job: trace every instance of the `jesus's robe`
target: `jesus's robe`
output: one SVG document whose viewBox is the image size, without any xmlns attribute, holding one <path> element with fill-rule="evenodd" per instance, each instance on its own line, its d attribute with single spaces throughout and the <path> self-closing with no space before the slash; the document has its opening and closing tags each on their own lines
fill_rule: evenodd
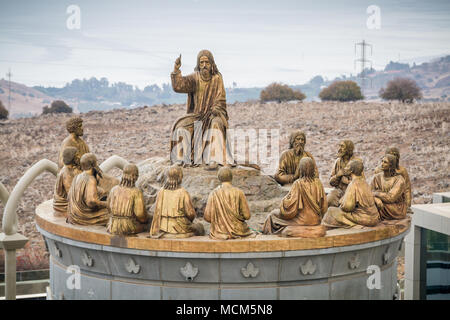
<svg viewBox="0 0 450 320">
<path fill-rule="evenodd" d="M 228 116 L 226 106 L 226 95 L 221 73 L 213 74 L 210 80 L 203 80 L 199 72 L 186 76 L 182 76 L 180 71 L 171 74 L 172 84 L 175 93 L 188 93 L 187 104 L 187 114 L 176 120 L 172 128 L 172 137 L 170 145 L 170 158 L 172 162 L 178 162 L 200 164 L 212 161 L 222 164 L 234 162 L 229 147 L 227 149 L 226 130 L 228 127 Z"/>
</svg>

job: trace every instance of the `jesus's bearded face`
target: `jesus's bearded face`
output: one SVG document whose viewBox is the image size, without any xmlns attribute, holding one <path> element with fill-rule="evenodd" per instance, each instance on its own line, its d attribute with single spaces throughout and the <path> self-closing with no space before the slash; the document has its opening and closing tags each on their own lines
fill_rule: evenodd
<svg viewBox="0 0 450 320">
<path fill-rule="evenodd" d="M 211 75 L 211 69 L 212 69 L 210 61 L 209 61 L 208 57 L 204 56 L 202 56 L 199 61 L 199 66 L 201 75 L 205 78 L 209 78 Z"/>
</svg>

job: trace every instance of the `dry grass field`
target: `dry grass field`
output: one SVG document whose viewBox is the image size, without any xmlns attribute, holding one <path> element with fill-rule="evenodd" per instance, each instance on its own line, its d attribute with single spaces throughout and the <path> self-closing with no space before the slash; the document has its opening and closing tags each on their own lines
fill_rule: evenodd
<svg viewBox="0 0 450 320">
<path fill-rule="evenodd" d="M 281 134 L 280 151 L 288 147 L 288 133 L 294 129 L 302 129 L 307 135 L 306 150 L 312 153 L 318 165 L 322 182 L 327 186 L 331 167 L 336 157 L 339 141 L 350 138 L 355 144 L 355 151 L 364 161 L 366 178 L 370 181 L 374 169 L 379 163 L 386 147 L 397 146 L 401 152 L 401 164 L 407 168 L 411 179 L 413 194 L 413 203 L 430 203 L 432 193 L 450 190 L 450 103 L 434 103 L 405 105 L 398 103 L 376 103 L 362 102 L 352 103 L 318 102 L 296 103 L 270 103 L 248 102 L 228 105 L 230 128 L 279 129 Z M 83 115 L 86 141 L 100 162 L 115 154 L 134 162 L 157 156 L 168 156 L 168 146 L 170 130 L 175 119 L 185 113 L 185 105 L 172 105 L 137 108 L 132 110 L 123 109 L 105 112 L 90 112 Z M 56 162 L 60 144 L 66 135 L 65 122 L 71 115 L 58 114 L 4 121 L 0 125 L 0 180 L 10 191 L 29 167 L 41 159 L 45 158 Z M 55 178 L 48 173 L 39 177 L 26 191 L 18 210 L 19 220 L 19 231 L 31 239 L 26 248 L 19 253 L 19 266 L 24 269 L 48 268 L 48 258 L 42 238 L 35 228 L 34 211 L 37 204 L 52 197 Z M 402 267 L 401 263 L 398 277 L 402 277 Z M 5 208 L 0 204 L 0 213 Z"/>
</svg>

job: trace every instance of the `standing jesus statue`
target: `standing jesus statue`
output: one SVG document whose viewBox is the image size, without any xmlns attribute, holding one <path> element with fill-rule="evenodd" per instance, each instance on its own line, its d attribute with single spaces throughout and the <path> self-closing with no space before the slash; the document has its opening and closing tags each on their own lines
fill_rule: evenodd
<svg viewBox="0 0 450 320">
<path fill-rule="evenodd" d="M 234 163 L 230 150 L 227 146 L 226 131 L 228 127 L 228 116 L 226 106 L 226 95 L 222 77 L 215 63 L 212 53 L 207 50 L 203 50 L 198 53 L 195 72 L 186 76 L 181 76 L 181 55 L 176 59 L 171 78 L 173 90 L 178 93 L 187 93 L 187 114 L 176 120 L 172 130 L 170 148 L 170 158 L 172 163 L 195 165 L 216 163 L 223 165 Z"/>
</svg>

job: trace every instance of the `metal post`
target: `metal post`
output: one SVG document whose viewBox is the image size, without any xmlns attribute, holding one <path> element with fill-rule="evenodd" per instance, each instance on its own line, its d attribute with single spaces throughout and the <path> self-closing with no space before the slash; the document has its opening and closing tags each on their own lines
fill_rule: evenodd
<svg viewBox="0 0 450 320">
<path fill-rule="evenodd" d="M 5 250 L 6 254 L 5 255 L 5 300 L 16 300 L 16 249 L 11 250 Z"/>
<path fill-rule="evenodd" d="M 5 249 L 5 298 L 8 300 L 16 300 L 16 250 L 23 248 L 29 239 L 17 232 L 17 218 L 16 211 L 20 199 L 28 185 L 32 183 L 36 177 L 47 170 L 56 176 L 58 172 L 58 168 L 55 163 L 46 159 L 42 159 L 31 167 L 19 181 L 14 188 L 10 195 L 7 189 L 0 182 L 0 201 L 6 202 L 2 222 L 4 232 L 0 233 L 0 248 Z M 129 163 L 125 159 L 114 155 L 100 165 L 102 170 L 107 171 L 115 167 L 122 168 Z"/>
<path fill-rule="evenodd" d="M 361 62 L 361 72 L 359 76 L 361 79 L 361 89 L 363 96 L 365 92 L 366 80 L 365 65 L 366 63 L 370 63 L 372 70 L 372 63 L 371 61 L 366 59 L 366 47 L 370 47 L 371 49 L 371 55 L 372 53 L 372 45 L 367 43 L 364 39 L 362 42 L 358 43 L 355 44 L 355 55 L 356 53 L 356 48 L 357 46 L 361 46 L 361 58 L 355 60 L 355 65 L 356 67 L 356 62 Z"/>
<path fill-rule="evenodd" d="M 5 252 L 5 300 L 16 300 L 16 250 L 23 248 L 28 241 L 28 238 L 18 233 L 11 235 L 7 235 L 4 233 L 0 233 L 0 248 L 3 248 Z"/>
<path fill-rule="evenodd" d="M 11 112 L 11 78 L 12 74 L 10 68 L 9 71 L 6 75 L 8 76 L 8 87 L 9 91 L 8 98 L 8 112 Z"/>
</svg>

